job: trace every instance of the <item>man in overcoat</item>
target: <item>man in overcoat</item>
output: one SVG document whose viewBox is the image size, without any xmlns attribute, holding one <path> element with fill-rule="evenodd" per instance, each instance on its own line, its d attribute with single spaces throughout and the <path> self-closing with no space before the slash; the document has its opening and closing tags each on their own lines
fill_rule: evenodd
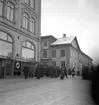
<svg viewBox="0 0 99 105">
<path fill-rule="evenodd" d="M 24 75 L 26 80 L 28 77 L 29 73 L 29 69 L 28 64 L 26 64 L 23 69 Z"/>
</svg>

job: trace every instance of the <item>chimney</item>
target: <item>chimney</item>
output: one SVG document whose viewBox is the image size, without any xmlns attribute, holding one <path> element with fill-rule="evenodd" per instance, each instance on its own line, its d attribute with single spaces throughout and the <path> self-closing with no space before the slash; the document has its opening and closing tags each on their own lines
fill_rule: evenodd
<svg viewBox="0 0 99 105">
<path fill-rule="evenodd" d="M 63 38 L 66 38 L 66 34 L 63 34 Z"/>
</svg>

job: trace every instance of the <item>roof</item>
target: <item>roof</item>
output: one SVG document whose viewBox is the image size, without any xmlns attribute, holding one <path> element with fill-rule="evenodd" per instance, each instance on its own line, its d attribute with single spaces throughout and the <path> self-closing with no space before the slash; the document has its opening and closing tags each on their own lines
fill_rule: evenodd
<svg viewBox="0 0 99 105">
<path fill-rule="evenodd" d="M 70 37 L 60 38 L 56 40 L 56 41 L 51 44 L 51 46 L 57 45 L 70 44 L 71 44 L 75 37 L 76 36 L 68 36 Z"/>
<path fill-rule="evenodd" d="M 54 36 L 50 35 L 46 36 L 41 36 L 41 39 L 44 39 L 52 37 L 56 39 Z"/>
</svg>

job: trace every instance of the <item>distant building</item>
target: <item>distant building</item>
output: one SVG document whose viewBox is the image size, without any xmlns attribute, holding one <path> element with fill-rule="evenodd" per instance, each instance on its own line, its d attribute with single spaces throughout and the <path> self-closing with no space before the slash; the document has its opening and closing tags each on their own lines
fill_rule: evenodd
<svg viewBox="0 0 99 105">
<path fill-rule="evenodd" d="M 45 64 L 51 64 L 51 50 L 50 45 L 57 40 L 54 36 L 50 35 L 48 36 L 42 36 L 41 39 L 41 62 Z"/>
<path fill-rule="evenodd" d="M 40 61 L 40 52 L 41 44 L 40 40 L 41 26 L 41 0 L 0 0 L 0 66 L 2 66 L 3 62 L 6 64 L 4 59 L 2 58 L 6 59 L 9 57 L 14 60 L 22 60 L 26 61 L 31 59 L 34 61 Z M 11 71 L 11 72 L 13 76 L 13 71 Z M 5 74 L 3 75 L 6 75 L 6 71 Z M 13 64 L 14 63 L 10 64 L 13 65 Z M 1 69 L 2 67 L 0 67 Z"/>
<path fill-rule="evenodd" d="M 51 63 L 50 64 L 57 66 L 65 66 L 69 69 L 72 69 L 74 66 L 76 71 L 77 71 L 81 70 L 84 65 L 90 67 L 92 66 L 92 60 L 89 56 L 82 52 L 80 48 L 76 37 L 74 36 L 67 37 L 66 34 L 63 34 L 63 37 L 59 39 L 58 39 L 49 46 L 50 49 L 47 53 L 49 54 L 51 61 L 50 61 Z M 47 36 L 45 39 L 47 39 L 44 41 L 48 41 L 48 40 Z M 44 54 L 44 52 L 41 53 Z"/>
</svg>

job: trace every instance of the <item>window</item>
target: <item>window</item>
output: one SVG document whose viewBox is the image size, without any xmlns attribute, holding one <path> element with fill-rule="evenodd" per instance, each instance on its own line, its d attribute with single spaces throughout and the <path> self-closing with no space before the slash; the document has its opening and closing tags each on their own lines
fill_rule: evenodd
<svg viewBox="0 0 99 105">
<path fill-rule="evenodd" d="M 31 43 L 26 41 L 27 42 L 23 42 L 22 47 L 22 57 L 26 59 L 33 59 L 34 57 L 34 47 Z"/>
<path fill-rule="evenodd" d="M 47 50 L 43 50 L 43 58 L 47 58 Z"/>
<path fill-rule="evenodd" d="M 65 50 L 61 50 L 61 57 L 64 57 L 65 55 Z"/>
<path fill-rule="evenodd" d="M 52 57 L 56 57 L 56 50 L 52 50 Z"/>
<path fill-rule="evenodd" d="M 0 0 L 0 16 L 2 16 L 3 12 L 3 4 L 4 0 Z"/>
<path fill-rule="evenodd" d="M 0 31 L 0 55 L 12 57 L 12 51 L 13 41 L 11 37 L 6 33 Z"/>
<path fill-rule="evenodd" d="M 14 5 L 10 2 L 8 2 L 7 13 L 7 19 L 13 22 L 14 20 Z"/>
<path fill-rule="evenodd" d="M 27 13 L 24 13 L 23 16 L 23 26 L 25 29 L 29 29 L 28 28 L 29 17 Z"/>
<path fill-rule="evenodd" d="M 30 0 L 24 0 L 25 3 L 29 5 Z"/>
<path fill-rule="evenodd" d="M 44 47 L 47 47 L 47 41 L 44 42 Z"/>
<path fill-rule="evenodd" d="M 56 62 L 54 61 L 52 61 L 52 65 L 55 66 L 56 66 Z"/>
<path fill-rule="evenodd" d="M 35 9 L 35 0 L 31 0 L 30 6 L 34 9 Z"/>
<path fill-rule="evenodd" d="M 36 19 L 32 18 L 30 20 L 30 30 L 33 34 L 35 31 L 35 20 Z"/>
<path fill-rule="evenodd" d="M 61 61 L 61 66 L 64 67 L 65 67 L 65 61 Z"/>
</svg>

